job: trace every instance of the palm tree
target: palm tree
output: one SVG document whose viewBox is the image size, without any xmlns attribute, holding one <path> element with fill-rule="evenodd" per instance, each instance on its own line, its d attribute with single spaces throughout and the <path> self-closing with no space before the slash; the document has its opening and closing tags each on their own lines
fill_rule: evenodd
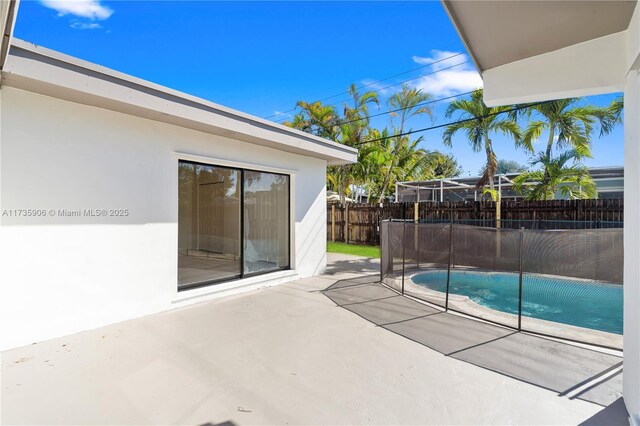
<svg viewBox="0 0 640 426">
<path fill-rule="evenodd" d="M 425 114 L 433 119 L 433 113 L 429 106 L 423 105 L 428 101 L 432 99 L 431 95 L 420 90 L 422 89 L 412 88 L 403 83 L 401 90 L 390 97 L 388 101 L 389 108 L 399 112 L 391 114 L 392 120 L 397 116 L 399 123 L 397 126 L 392 123 L 394 135 L 400 135 L 404 133 L 408 120 L 414 117 Z M 398 162 L 398 154 L 409 142 L 409 138 L 400 136 L 392 138 L 393 146 L 389 165 L 380 189 L 379 202 L 383 202 L 385 196 Z"/>
<path fill-rule="evenodd" d="M 412 141 L 406 136 L 400 149 L 395 149 L 399 146 L 390 138 L 385 140 L 381 143 L 375 145 L 375 151 L 371 154 L 371 158 L 377 160 L 377 168 L 382 173 L 377 176 L 392 176 L 388 182 L 388 188 L 394 187 L 397 182 L 404 181 L 426 180 L 435 178 L 434 169 L 434 154 L 424 149 L 418 147 L 422 141 L 422 137 Z M 382 186 L 383 182 L 378 179 L 377 183 L 373 180 L 375 189 L 378 195 L 378 199 L 384 199 L 388 194 L 388 190 L 383 193 Z"/>
<path fill-rule="evenodd" d="M 582 155 L 574 150 L 568 150 L 556 157 L 548 158 L 545 152 L 540 152 L 532 163 L 541 165 L 542 169 L 523 173 L 515 178 L 513 188 L 524 195 L 529 200 L 553 200 L 557 191 L 571 199 L 597 198 L 597 187 L 586 167 L 578 162 Z M 573 164 L 569 165 L 572 160 Z"/>
<path fill-rule="evenodd" d="M 451 155 L 442 153 L 438 151 L 432 151 L 428 153 L 429 159 L 428 161 L 431 172 L 434 178 L 450 178 L 459 176 L 463 170 L 455 158 Z"/>
<path fill-rule="evenodd" d="M 519 173 L 527 171 L 528 169 L 527 165 L 521 164 L 515 161 L 511 160 L 498 160 L 497 164 L 497 168 L 496 172 L 499 174 L 515 173 Z"/>
<path fill-rule="evenodd" d="M 525 113 L 529 118 L 534 114 L 540 116 L 541 120 L 530 121 L 523 137 L 523 144 L 531 148 L 543 131 L 548 131 L 548 138 L 544 155 L 546 160 L 544 164 L 552 164 L 552 156 L 554 144 L 558 149 L 571 148 L 576 160 L 591 156 L 591 136 L 595 122 L 599 123 L 602 135 L 610 132 L 616 124 L 614 113 L 611 109 L 592 106 L 588 105 L 584 106 L 579 105 L 583 98 L 569 98 L 544 103 L 529 107 Z M 545 177 L 549 174 L 550 170 L 545 170 Z"/>
<path fill-rule="evenodd" d="M 623 95 L 620 95 L 614 99 L 608 107 L 612 117 L 615 121 L 615 124 L 622 123 L 622 115 L 624 107 L 624 99 Z"/>
<path fill-rule="evenodd" d="M 359 147 L 358 152 L 358 161 L 353 168 L 354 183 L 366 192 L 367 200 L 372 201 L 372 194 L 377 194 L 380 186 L 381 186 L 380 177 L 383 173 L 383 168 L 390 157 L 387 153 L 386 143 L 388 135 L 388 129 L 386 128 L 381 132 L 376 129 L 372 129 L 368 136 L 372 140 L 381 140 L 381 142 L 366 143 Z"/>
<path fill-rule="evenodd" d="M 345 105 L 343 117 L 339 117 L 335 108 L 329 105 L 324 105 L 320 102 L 308 103 L 300 100 L 297 105 L 301 110 L 291 121 L 283 122 L 284 125 L 302 130 L 330 140 L 350 146 L 358 146 L 366 142 L 370 132 L 368 108 L 369 104 L 378 104 L 377 92 L 367 92 L 360 95 L 353 83 L 348 90 L 354 106 Z M 346 197 L 355 178 L 353 165 L 330 166 L 327 171 L 327 181 L 329 188 L 337 191 L 343 204 L 346 200 Z"/>
<path fill-rule="evenodd" d="M 309 103 L 302 101 L 298 101 L 296 105 L 302 111 L 295 115 L 292 120 L 283 122 L 283 125 L 294 128 L 334 141 L 338 142 L 339 126 L 339 117 L 334 107 L 324 105 L 320 102 Z"/>
<path fill-rule="evenodd" d="M 377 92 L 372 91 L 366 92 L 361 95 L 354 84 L 347 89 L 354 106 L 345 105 L 343 111 L 343 118 L 340 125 L 340 138 L 339 142 L 349 146 L 358 147 L 364 144 L 370 137 L 371 130 L 369 124 L 369 115 L 368 108 L 369 104 L 379 105 Z M 339 178 L 337 188 L 342 202 L 346 202 L 346 193 L 357 178 L 357 169 L 354 165 L 348 164 L 349 165 L 336 166 Z M 368 155 L 369 150 L 365 148 L 359 156 L 359 161 L 362 161 L 364 155 Z"/>
<path fill-rule="evenodd" d="M 399 151 L 396 157 L 396 169 L 393 174 L 397 181 L 409 181 L 430 179 L 434 177 L 433 172 L 430 153 L 426 150 L 417 147 L 423 141 L 420 138 L 413 141 L 407 141 Z"/>
<path fill-rule="evenodd" d="M 447 108 L 445 116 L 450 119 L 455 113 L 460 112 L 459 121 L 446 127 L 443 136 L 443 142 L 447 147 L 452 147 L 452 137 L 459 131 L 464 132 L 474 151 L 479 152 L 484 149 L 486 157 L 486 164 L 481 178 L 477 184 L 478 189 L 488 184 L 491 191 L 494 191 L 494 176 L 497 170 L 497 160 L 493 148 L 493 144 L 490 138 L 492 133 L 500 133 L 511 137 L 517 146 L 521 146 L 521 130 L 512 114 L 506 114 L 513 109 L 507 106 L 489 108 L 484 102 L 482 88 L 472 92 L 471 99 L 462 99 L 452 101 Z"/>
<path fill-rule="evenodd" d="M 290 127 L 328 139 L 333 141 L 338 142 L 339 138 L 339 129 L 338 122 L 339 118 L 335 109 L 331 106 L 327 106 L 323 105 L 319 102 L 310 103 L 303 101 L 298 101 L 296 107 L 302 109 L 290 120 L 283 122 L 283 125 Z M 339 178 L 336 168 L 327 167 L 327 187 L 332 190 L 336 190 L 338 186 Z"/>
</svg>

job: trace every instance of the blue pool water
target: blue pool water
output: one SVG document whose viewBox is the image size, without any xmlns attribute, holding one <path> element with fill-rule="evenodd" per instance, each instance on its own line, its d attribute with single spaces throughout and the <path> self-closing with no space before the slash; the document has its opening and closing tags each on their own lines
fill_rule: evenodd
<svg viewBox="0 0 640 426">
<path fill-rule="evenodd" d="M 603 283 L 585 280 L 564 279 L 555 277 L 532 274 L 523 274 L 523 291 L 522 314 L 527 317 L 536 318 L 614 333 L 622 334 L 623 318 L 623 285 Z M 518 315 L 519 277 L 517 273 L 501 273 L 470 271 L 451 271 L 450 282 L 450 294 L 466 295 L 473 301 L 488 308 Z M 446 292 L 447 270 L 435 270 L 415 275 L 411 280 L 416 284 L 440 292 Z"/>
</svg>

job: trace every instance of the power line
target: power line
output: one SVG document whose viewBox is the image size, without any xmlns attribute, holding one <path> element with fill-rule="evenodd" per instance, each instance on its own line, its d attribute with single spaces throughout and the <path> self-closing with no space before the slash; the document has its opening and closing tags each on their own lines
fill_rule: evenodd
<svg viewBox="0 0 640 426">
<path fill-rule="evenodd" d="M 355 144 L 355 146 L 363 145 L 369 143 L 377 142 L 412 134 L 424 132 L 453 125 L 482 119 L 505 113 L 514 112 L 519 110 L 552 102 L 554 101 L 546 101 L 530 104 L 526 104 L 515 107 L 511 109 L 496 112 L 477 117 L 470 118 L 428 127 L 409 131 L 385 137 L 377 138 Z"/>
<path fill-rule="evenodd" d="M 461 53 L 455 54 L 445 58 L 440 59 L 410 70 L 382 79 L 365 84 L 356 88 L 357 90 L 368 87 L 372 85 L 393 79 L 398 77 L 424 68 L 435 64 L 441 62 L 451 59 L 464 54 L 465 53 Z M 339 96 L 344 93 L 346 93 L 346 91 L 333 96 L 325 98 L 320 100 L 321 101 L 333 98 Z"/>
<path fill-rule="evenodd" d="M 409 81 L 415 80 L 424 77 L 438 73 L 470 62 L 471 61 L 467 61 L 452 65 L 448 67 L 442 68 L 438 70 L 409 79 L 383 87 L 373 91 L 376 92 L 386 90 L 386 89 L 403 84 Z M 323 105 L 327 107 L 330 106 L 334 106 L 343 102 L 350 100 L 351 99 L 344 99 L 334 103 Z M 277 123 L 281 124 L 288 119 L 285 119 Z"/>
<path fill-rule="evenodd" d="M 436 103 L 447 100 L 459 97 L 468 95 L 473 93 L 475 91 L 469 91 L 461 93 L 449 96 L 416 104 L 411 106 L 412 107 L 399 108 L 392 110 L 382 112 L 357 119 L 352 120 L 348 121 L 339 121 L 336 125 L 342 125 L 365 120 L 372 118 L 397 112 L 411 108 L 423 106 Z"/>
<path fill-rule="evenodd" d="M 349 124 L 360 121 L 368 120 L 372 118 L 397 112 L 408 109 L 432 104 L 455 98 L 471 94 L 476 90 L 471 90 L 473 91 L 464 92 L 453 95 L 424 102 L 413 105 L 409 107 L 401 108 L 385 111 L 379 113 L 373 114 L 360 118 L 347 121 L 343 121 L 337 120 L 335 125 L 338 126 Z"/>
<path fill-rule="evenodd" d="M 425 74 L 409 79 L 383 87 L 373 91 L 377 92 L 385 90 L 389 88 L 397 86 L 405 83 L 411 81 L 424 77 L 432 75 L 462 65 L 469 63 L 471 61 L 465 61 L 460 63 L 456 64 Z M 323 106 L 327 107 L 330 106 L 334 106 L 343 102 L 350 100 L 351 99 L 342 99 L 344 100 L 329 104 Z M 284 119 L 281 121 L 275 121 L 280 124 L 281 124 L 288 119 Z M 297 108 L 293 108 L 291 111 L 295 110 Z M 319 100 L 315 102 L 320 102 Z"/>
<path fill-rule="evenodd" d="M 465 54 L 463 53 L 458 53 L 423 65 L 419 67 L 414 68 L 410 70 L 399 73 L 392 76 L 388 77 L 365 84 L 361 86 L 357 87 L 358 90 L 369 86 L 401 76 L 424 68 L 433 65 L 456 57 Z M 344 91 L 337 94 L 317 100 L 316 102 L 320 102 L 340 96 L 348 91 Z M 291 109 L 283 112 L 279 112 L 263 118 L 266 119 L 290 112 L 296 109 L 295 107 Z"/>
</svg>

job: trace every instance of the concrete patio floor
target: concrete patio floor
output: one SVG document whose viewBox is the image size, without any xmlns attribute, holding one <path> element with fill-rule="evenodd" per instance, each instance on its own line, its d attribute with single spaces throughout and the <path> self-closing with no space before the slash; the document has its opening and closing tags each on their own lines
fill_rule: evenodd
<svg viewBox="0 0 640 426">
<path fill-rule="evenodd" d="M 620 424 L 624 409 L 620 398 L 607 409 L 587 401 L 573 399 L 444 354 L 340 308 L 322 291 L 338 281 L 377 273 L 377 262 L 351 256 L 331 255 L 328 274 L 211 301 L 3 352 L 0 373 L 0 424 L 189 424 L 193 425 L 298 424 L 581 424 Z"/>
</svg>

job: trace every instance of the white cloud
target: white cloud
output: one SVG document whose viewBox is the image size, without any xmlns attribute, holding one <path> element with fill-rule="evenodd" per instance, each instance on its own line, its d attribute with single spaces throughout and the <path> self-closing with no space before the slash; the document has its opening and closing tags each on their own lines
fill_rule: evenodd
<svg viewBox="0 0 640 426">
<path fill-rule="evenodd" d="M 102 25 L 95 23 L 79 22 L 75 21 L 70 24 L 71 27 L 75 29 L 85 30 L 98 29 L 103 29 Z"/>
<path fill-rule="evenodd" d="M 410 84 L 431 94 L 435 97 L 445 97 L 477 89 L 482 87 L 482 80 L 472 63 L 463 63 L 470 60 L 466 54 L 460 54 L 452 58 L 450 57 L 459 53 L 446 51 L 432 50 L 430 56 L 426 57 L 413 56 L 413 61 L 419 64 L 430 64 L 437 61 L 440 61 L 425 69 L 425 73 L 435 72 L 433 74 L 424 76 L 415 80 Z"/>
<path fill-rule="evenodd" d="M 388 84 L 379 83 L 374 80 L 370 79 L 365 79 L 361 81 L 362 85 L 363 91 L 374 91 L 382 95 L 386 96 L 390 95 L 396 91 L 397 91 L 397 87 L 387 87 L 395 84 L 392 82 L 385 82 Z"/>
<path fill-rule="evenodd" d="M 437 71 L 469 60 L 468 56 L 459 52 L 435 50 L 430 50 L 431 56 L 427 57 L 413 56 L 412 60 L 417 63 L 423 65 L 432 64 L 431 69 L 433 71 Z"/>
<path fill-rule="evenodd" d="M 42 5 L 57 11 L 59 16 L 72 15 L 93 20 L 106 20 L 114 13 L 113 10 L 108 7 L 103 5 L 100 0 L 40 0 Z"/>
</svg>

